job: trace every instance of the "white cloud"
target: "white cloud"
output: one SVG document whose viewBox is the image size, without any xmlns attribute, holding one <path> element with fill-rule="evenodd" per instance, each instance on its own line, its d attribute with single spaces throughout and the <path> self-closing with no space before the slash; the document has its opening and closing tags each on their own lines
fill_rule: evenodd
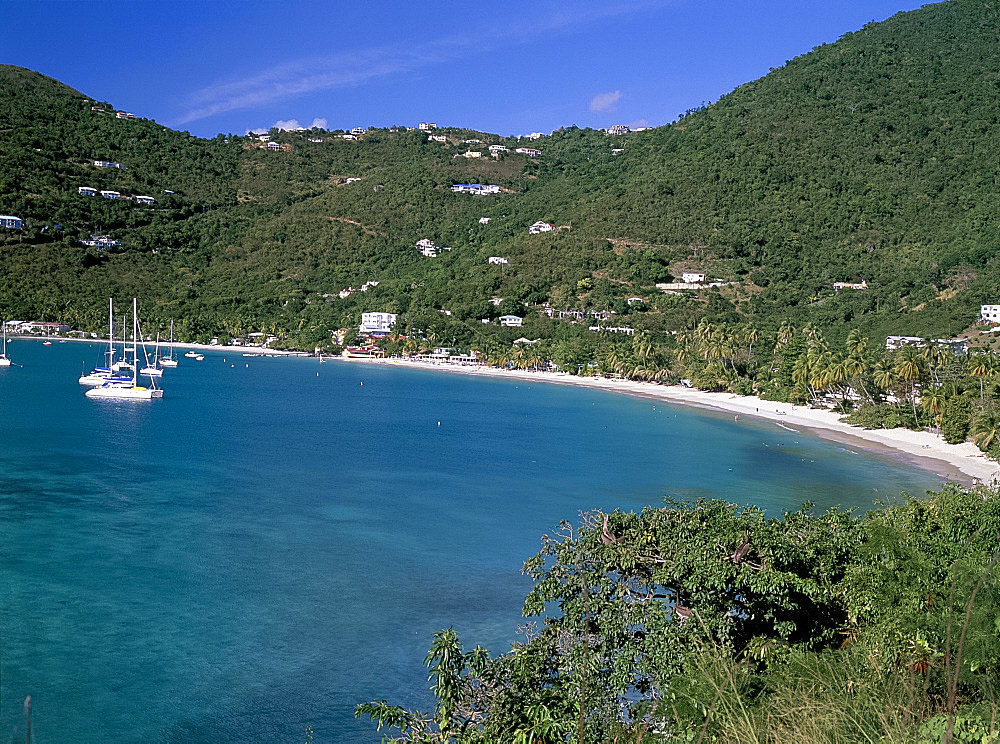
<svg viewBox="0 0 1000 744">
<path fill-rule="evenodd" d="M 186 96 L 184 111 L 174 124 L 181 125 L 236 110 L 256 108 L 315 92 L 359 86 L 371 80 L 408 72 L 517 44 L 524 44 L 545 35 L 599 22 L 605 18 L 638 13 L 647 8 L 663 4 L 664 0 L 636 0 L 625 7 L 605 7 L 582 11 L 562 8 L 527 25 L 515 25 L 504 31 L 490 30 L 490 42 L 484 43 L 482 34 L 473 29 L 468 34 L 436 39 L 424 42 L 350 50 L 324 57 L 302 58 L 276 65 L 246 77 L 217 81 Z"/>
<path fill-rule="evenodd" d="M 311 124 L 309 128 L 324 129 L 328 129 L 328 119 L 320 117 L 315 117 Z"/>
<path fill-rule="evenodd" d="M 589 104 L 589 111 L 597 113 L 610 113 L 615 111 L 617 102 L 621 99 L 622 95 L 620 90 L 598 94 L 592 98 Z"/>
<path fill-rule="evenodd" d="M 271 127 L 283 131 L 292 131 L 297 130 L 301 127 L 297 119 L 292 119 L 290 120 L 280 120 L 275 122 Z"/>
<path fill-rule="evenodd" d="M 261 128 L 247 129 L 245 135 L 255 134 L 259 135 L 260 134 L 266 134 L 268 130 L 267 128 Z"/>
<path fill-rule="evenodd" d="M 650 126 L 647 119 L 643 118 L 632 121 L 627 124 L 631 129 L 642 128 L 647 128 Z"/>
</svg>

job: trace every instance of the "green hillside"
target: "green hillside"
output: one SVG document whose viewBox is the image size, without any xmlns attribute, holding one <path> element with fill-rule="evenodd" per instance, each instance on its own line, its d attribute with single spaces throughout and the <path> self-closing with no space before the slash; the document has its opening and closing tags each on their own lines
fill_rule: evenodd
<svg viewBox="0 0 1000 744">
<path fill-rule="evenodd" d="M 617 323 L 658 334 L 694 327 L 703 318 L 775 329 L 784 319 L 813 323 L 840 339 L 855 325 L 872 334 L 953 335 L 973 323 L 979 302 L 997 300 L 997 173 L 1000 151 L 995 100 L 1000 84 L 997 3 L 954 0 L 894 17 L 822 46 L 668 127 L 616 137 L 570 127 L 531 143 L 463 130 L 438 130 L 448 142 L 433 142 L 421 131 L 372 130 L 354 142 L 327 131 L 271 133 L 286 149 L 274 152 L 249 137 L 194 138 L 144 119 L 117 119 L 115 109 L 34 72 L 0 66 L 0 212 L 25 217 L 26 229 L 0 236 L 0 315 L 60 320 L 79 327 L 99 329 L 106 296 L 141 296 L 150 328 L 174 317 L 184 338 L 273 328 L 305 348 L 328 338 L 328 329 L 355 324 L 363 310 L 403 312 L 403 325 L 464 343 L 505 332 L 480 322 L 509 311 L 524 315 L 534 337 L 587 337 L 586 329 L 537 317 L 542 302 L 560 309 L 615 310 Z M 699 270 L 730 284 L 718 289 L 667 295 L 654 287 L 685 270 Z M 153 206 L 77 195 L 79 185 L 156 198 Z M 498 183 L 505 192 L 483 197 L 450 193 L 455 182 Z M 96 233 L 124 241 L 121 248 L 101 252 L 76 242 Z M 423 237 L 454 249 L 434 259 L 420 256 L 413 244 Z M 870 290 L 833 292 L 832 282 L 865 278 Z M 569 228 L 529 236 L 527 227 L 539 219 Z M 340 300 L 338 291 L 377 280 L 377 288 Z M 512 149 L 497 160 L 485 153 L 492 142 Z M 512 152 L 525 144 L 543 151 L 534 159 Z M 125 169 L 93 167 L 95 158 L 121 162 Z M 509 258 L 507 267 L 486 264 L 491 255 Z M 477 159 L 457 157 L 471 149 L 485 154 Z M 647 299 L 629 311 L 627 296 Z"/>
</svg>

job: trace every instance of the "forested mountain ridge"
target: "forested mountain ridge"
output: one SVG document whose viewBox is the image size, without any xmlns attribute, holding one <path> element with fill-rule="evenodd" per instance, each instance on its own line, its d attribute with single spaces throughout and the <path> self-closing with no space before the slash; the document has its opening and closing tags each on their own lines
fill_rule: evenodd
<svg viewBox="0 0 1000 744">
<path fill-rule="evenodd" d="M 857 325 L 869 334 L 953 335 L 972 324 L 979 303 L 998 300 L 997 173 L 1000 143 L 995 97 L 1000 85 L 1000 10 L 997 3 L 952 0 L 891 18 L 824 45 L 667 127 L 618 137 L 569 127 L 532 143 L 459 129 L 438 130 L 448 141 L 434 143 L 423 131 L 372 129 L 355 142 L 325 131 L 271 133 L 283 150 L 267 151 L 252 137 L 195 138 L 143 119 L 118 119 L 114 108 L 23 68 L 0 66 L 0 212 L 26 218 L 25 230 L 0 236 L 0 315 L 60 320 L 82 327 L 101 328 L 104 297 L 139 294 L 152 325 L 174 317 L 184 338 L 273 328 L 305 348 L 328 339 L 328 329 L 355 324 L 363 310 L 398 311 L 404 324 L 465 345 L 504 331 L 479 321 L 509 312 L 526 316 L 533 337 L 587 336 L 586 325 L 572 327 L 538 316 L 538 308 L 615 310 L 619 323 L 657 334 L 692 327 L 702 318 L 776 328 L 784 319 L 813 323 L 838 338 Z M 669 296 L 653 286 L 695 269 L 733 285 Z M 154 206 L 78 195 L 79 185 L 155 197 Z M 484 197 L 450 193 L 455 182 L 497 183 L 504 192 Z M 92 234 L 108 234 L 125 245 L 104 253 L 77 243 Z M 413 247 L 423 237 L 453 249 L 427 259 Z M 833 292 L 831 284 L 857 277 L 868 281 L 869 290 Z M 567 228 L 537 236 L 526 230 L 539 219 Z M 338 291 L 376 280 L 377 288 L 341 300 Z M 543 151 L 537 159 L 512 152 L 525 144 Z M 491 160 L 485 147 L 505 144 L 511 151 Z M 123 163 L 124 169 L 93 167 L 97 158 Z M 509 258 L 504 267 L 486 264 L 489 255 Z M 632 295 L 648 301 L 631 308 L 624 301 Z"/>
</svg>

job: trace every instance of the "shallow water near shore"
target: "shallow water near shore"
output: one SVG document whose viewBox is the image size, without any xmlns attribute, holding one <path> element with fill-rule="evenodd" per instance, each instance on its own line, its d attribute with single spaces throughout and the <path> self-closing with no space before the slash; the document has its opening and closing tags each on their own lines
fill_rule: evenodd
<svg viewBox="0 0 1000 744">
<path fill-rule="evenodd" d="M 540 535 L 592 508 L 638 510 L 674 498 L 718 497 L 763 507 L 775 516 L 806 501 L 860 508 L 937 486 L 939 478 L 904 463 L 753 420 L 594 390 L 392 367 L 299 359 L 250 358 L 217 352 L 164 373 L 162 401 L 117 402 L 87 400 L 75 378 L 100 360 L 102 346 L 14 341 L 7 352 L 22 368 L 0 369 L 0 730 L 5 741 L 24 740 L 23 699 L 32 695 L 35 742 L 283 742 L 305 740 L 306 724 L 321 742 L 380 741 L 372 725 L 352 719 L 353 705 L 374 698 L 429 709 L 424 655 L 435 631 L 453 624 L 466 644 L 503 652 L 515 638 L 527 582 L 520 565 L 538 549 Z"/>
</svg>

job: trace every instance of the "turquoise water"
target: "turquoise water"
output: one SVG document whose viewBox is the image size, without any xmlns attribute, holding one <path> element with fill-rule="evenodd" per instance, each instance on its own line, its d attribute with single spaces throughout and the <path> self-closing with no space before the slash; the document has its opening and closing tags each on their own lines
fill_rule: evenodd
<svg viewBox="0 0 1000 744">
<path fill-rule="evenodd" d="M 372 725 L 352 720 L 354 704 L 377 698 L 428 709 L 426 671 L 420 666 L 434 630 L 454 625 L 470 648 L 478 643 L 500 652 L 514 639 L 527 584 L 520 564 L 537 550 L 541 534 L 589 509 L 637 509 L 673 497 L 723 497 L 778 512 L 804 502 L 869 507 L 874 499 L 922 492 L 939 481 L 928 473 L 759 422 L 591 390 L 360 364 L 208 354 L 204 363 L 186 359 L 163 376 L 164 400 L 124 403 L 87 400 L 75 380 L 83 365 L 98 362 L 101 346 L 73 343 L 52 345 L 16 340 L 8 354 L 24 367 L 0 371 L 0 741 L 24 741 L 23 697 L 32 695 L 35 742 L 302 742 L 309 724 L 318 742 L 380 741 Z"/>
</svg>

